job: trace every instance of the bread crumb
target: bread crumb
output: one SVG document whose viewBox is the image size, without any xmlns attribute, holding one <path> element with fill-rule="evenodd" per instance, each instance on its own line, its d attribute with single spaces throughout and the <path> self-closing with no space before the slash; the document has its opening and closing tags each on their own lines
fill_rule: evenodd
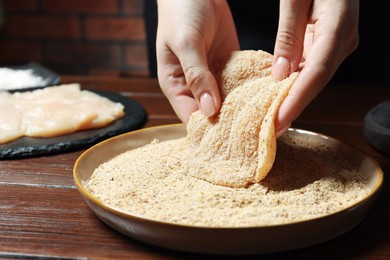
<svg viewBox="0 0 390 260">
<path fill-rule="evenodd" d="M 278 151 L 273 168 L 264 180 L 245 188 L 235 188 L 220 186 L 188 175 L 188 164 L 181 158 L 184 138 L 160 142 L 155 142 L 122 154 L 98 167 L 90 178 L 84 185 L 89 192 L 106 204 L 120 211 L 152 220 L 178 224 L 205 227 L 250 227 L 282 224 L 306 220 L 331 214 L 350 206 L 365 197 L 369 191 L 366 180 L 353 164 L 322 143 L 290 136 L 286 134 L 278 142 Z"/>
</svg>

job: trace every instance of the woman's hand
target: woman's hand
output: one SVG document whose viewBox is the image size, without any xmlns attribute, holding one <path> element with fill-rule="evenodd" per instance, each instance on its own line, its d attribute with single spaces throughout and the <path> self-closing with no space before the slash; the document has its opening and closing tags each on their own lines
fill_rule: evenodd
<svg viewBox="0 0 390 260">
<path fill-rule="evenodd" d="M 158 0 L 158 7 L 159 19 L 156 42 L 158 74 L 159 82 L 162 89 L 179 118 L 186 124 L 192 112 L 200 109 L 205 116 L 211 117 L 219 111 L 221 104 L 219 89 L 214 75 L 224 64 L 232 51 L 239 50 L 239 44 L 232 16 L 228 5 L 225 0 Z"/>
<path fill-rule="evenodd" d="M 358 28 L 359 12 L 359 0 L 280 0 L 280 14 L 278 30 L 274 52 L 273 75 L 276 79 L 283 79 L 295 70 L 301 70 L 300 74 L 280 108 L 276 122 L 276 129 L 278 137 L 287 130 L 293 120 L 295 120 L 330 80 L 343 60 L 357 48 L 359 40 Z"/>
</svg>

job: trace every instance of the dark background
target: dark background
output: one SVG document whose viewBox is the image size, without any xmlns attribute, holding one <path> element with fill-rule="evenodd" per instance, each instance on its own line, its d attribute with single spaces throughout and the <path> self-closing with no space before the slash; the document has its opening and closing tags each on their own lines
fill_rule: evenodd
<svg viewBox="0 0 390 260">
<path fill-rule="evenodd" d="M 390 28 L 390 1 L 360 1 L 360 18 L 359 25 L 360 43 L 358 49 L 343 62 L 331 81 L 331 83 L 362 85 L 373 84 L 377 85 L 382 84 L 390 85 L 390 45 L 387 39 Z M 273 53 L 274 44 L 277 30 L 279 7 L 279 1 L 250 1 L 230 0 L 229 2 L 235 21 L 241 47 L 241 49 L 261 49 Z M 157 21 L 156 9 L 155 1 L 151 0 L 145 2 L 146 25 L 149 48 L 150 69 L 152 77 L 156 75 L 154 46 L 155 36 L 155 28 Z"/>
</svg>

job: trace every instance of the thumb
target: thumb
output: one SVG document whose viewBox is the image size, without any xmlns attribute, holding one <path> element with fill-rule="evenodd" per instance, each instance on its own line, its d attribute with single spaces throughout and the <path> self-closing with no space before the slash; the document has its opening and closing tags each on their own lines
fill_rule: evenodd
<svg viewBox="0 0 390 260">
<path fill-rule="evenodd" d="M 212 117 L 218 112 L 221 105 L 220 95 L 216 79 L 210 70 L 208 64 L 205 49 L 198 45 L 198 46 L 191 48 L 185 48 L 178 56 L 181 66 L 182 66 L 187 85 L 191 91 L 203 115 L 207 117 Z"/>
<path fill-rule="evenodd" d="M 280 0 L 279 22 L 275 45 L 272 73 L 273 77 L 278 80 L 281 80 L 287 77 L 298 68 L 302 57 L 305 31 L 307 23 L 308 15 L 310 11 L 312 1 L 292 0 Z"/>
</svg>

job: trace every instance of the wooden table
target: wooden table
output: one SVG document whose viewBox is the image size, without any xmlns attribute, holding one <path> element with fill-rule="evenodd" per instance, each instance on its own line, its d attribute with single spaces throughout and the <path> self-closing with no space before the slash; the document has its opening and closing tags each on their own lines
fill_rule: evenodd
<svg viewBox="0 0 390 260">
<path fill-rule="evenodd" d="M 197 258 L 201 256 L 167 250 L 150 246 L 126 237 L 108 227 L 94 216 L 84 202 L 73 182 L 72 173 L 73 166 L 82 151 L 57 155 L 15 160 L 0 160 L 0 258 L 19 258 L 38 259 L 42 258 L 141 259 L 180 259 Z M 375 105 L 390 98 L 390 86 L 328 86 L 306 110 L 294 124 L 294 127 L 315 131 L 332 136 L 358 148 L 371 155 L 380 163 L 385 175 L 385 181 L 381 194 L 362 223 L 349 232 L 331 241 L 315 246 L 286 253 L 267 256 L 267 259 L 291 258 L 296 259 L 313 259 L 318 257 L 344 259 L 390 259 L 390 242 L 389 238 L 390 228 L 390 190 L 386 175 L 390 174 L 390 159 L 376 151 L 367 143 L 362 133 L 363 120 L 366 112 Z M 156 80 L 63 76 L 63 83 L 79 82 L 86 89 L 117 91 L 140 102 L 145 108 L 148 114 L 148 120 L 144 127 L 180 122 L 160 90 Z"/>
</svg>

